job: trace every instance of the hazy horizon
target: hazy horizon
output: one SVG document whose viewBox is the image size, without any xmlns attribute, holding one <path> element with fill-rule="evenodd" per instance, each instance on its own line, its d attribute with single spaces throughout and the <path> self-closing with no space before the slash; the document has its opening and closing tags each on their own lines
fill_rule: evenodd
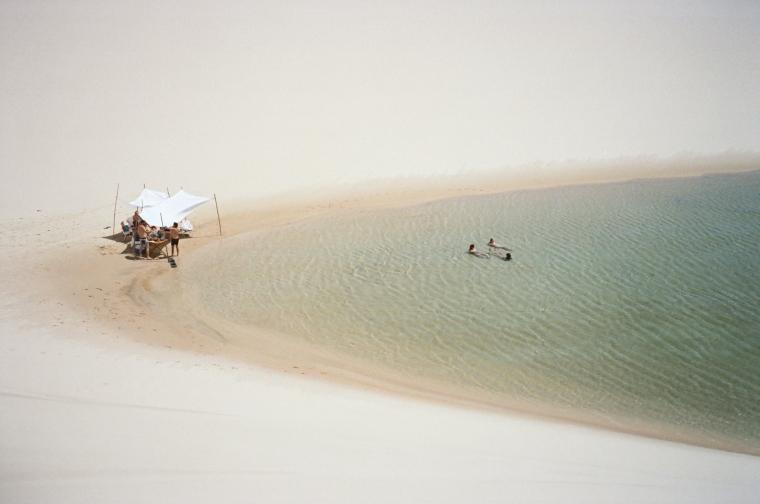
<svg viewBox="0 0 760 504">
<path fill-rule="evenodd" d="M 2 213 L 46 205 L 65 207 L 73 199 L 81 206 L 109 202 L 116 181 L 127 187 L 182 186 L 257 197 L 296 188 L 383 177 L 457 173 L 536 161 L 647 155 L 668 156 L 682 152 L 760 151 L 760 5 L 752 2 L 571 2 L 558 7 L 516 2 L 476 2 L 466 6 L 451 2 L 376 3 L 238 2 L 119 3 L 86 1 L 57 3 L 0 1 L 0 163 L 5 181 L 0 192 Z"/>
</svg>

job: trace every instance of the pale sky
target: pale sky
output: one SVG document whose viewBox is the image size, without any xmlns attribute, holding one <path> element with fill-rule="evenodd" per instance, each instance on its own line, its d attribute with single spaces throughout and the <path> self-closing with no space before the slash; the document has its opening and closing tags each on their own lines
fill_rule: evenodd
<svg viewBox="0 0 760 504">
<path fill-rule="evenodd" d="M 184 1 L 0 1 L 0 208 L 5 215 L 17 208 L 56 207 L 77 197 L 92 206 L 110 202 L 116 182 L 134 193 L 143 185 L 256 197 L 311 185 L 323 186 L 375 177 L 460 173 L 534 161 L 747 150 L 760 151 L 760 1 L 563 2 L 329 1 L 314 2 Z"/>
</svg>

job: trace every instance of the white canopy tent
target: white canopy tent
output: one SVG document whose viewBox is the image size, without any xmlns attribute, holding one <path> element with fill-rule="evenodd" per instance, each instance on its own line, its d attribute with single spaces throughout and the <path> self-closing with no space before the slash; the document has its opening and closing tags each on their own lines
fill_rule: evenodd
<svg viewBox="0 0 760 504">
<path fill-rule="evenodd" d="M 170 197 L 168 194 L 163 192 L 150 189 L 143 189 L 136 199 L 130 202 L 129 205 L 136 208 L 146 208 L 155 206 L 160 204 Z"/>
<path fill-rule="evenodd" d="M 179 223 L 187 217 L 194 210 L 201 205 L 209 201 L 208 197 L 197 196 L 184 191 L 180 191 L 172 196 L 164 199 L 152 206 L 144 206 L 140 213 L 141 218 L 153 226 L 171 226 L 175 222 Z"/>
</svg>

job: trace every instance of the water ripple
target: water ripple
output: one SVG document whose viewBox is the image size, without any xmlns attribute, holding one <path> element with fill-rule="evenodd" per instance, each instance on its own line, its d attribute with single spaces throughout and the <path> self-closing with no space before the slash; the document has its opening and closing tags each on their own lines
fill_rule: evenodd
<svg viewBox="0 0 760 504">
<path fill-rule="evenodd" d="M 554 404 L 617 425 L 629 419 L 655 424 L 688 427 L 711 437 L 733 437 L 760 449 L 760 197 L 760 173 L 551 189 L 439 201 L 407 209 L 357 213 L 306 222 L 241 241 L 238 249 L 200 254 L 182 279 L 186 302 L 201 302 L 220 316 L 242 324 L 256 324 L 415 375 L 481 389 L 495 395 Z M 513 262 L 476 260 L 463 252 L 471 241 L 483 250 L 490 235 L 513 249 Z M 292 247 L 294 236 L 311 247 Z"/>
</svg>

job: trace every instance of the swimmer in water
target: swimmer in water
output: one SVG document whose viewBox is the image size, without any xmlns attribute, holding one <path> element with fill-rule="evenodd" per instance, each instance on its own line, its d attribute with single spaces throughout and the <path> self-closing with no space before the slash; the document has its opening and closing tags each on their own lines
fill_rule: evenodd
<svg viewBox="0 0 760 504">
<path fill-rule="evenodd" d="M 475 244 L 470 244 L 469 246 L 468 253 L 477 257 L 482 258 L 489 258 L 491 257 L 487 254 L 477 251 Z"/>
<path fill-rule="evenodd" d="M 488 246 L 494 249 L 497 249 L 507 251 L 511 251 L 511 249 L 505 246 L 498 244 L 494 241 L 494 238 L 490 238 L 489 243 L 488 241 Z"/>
</svg>

